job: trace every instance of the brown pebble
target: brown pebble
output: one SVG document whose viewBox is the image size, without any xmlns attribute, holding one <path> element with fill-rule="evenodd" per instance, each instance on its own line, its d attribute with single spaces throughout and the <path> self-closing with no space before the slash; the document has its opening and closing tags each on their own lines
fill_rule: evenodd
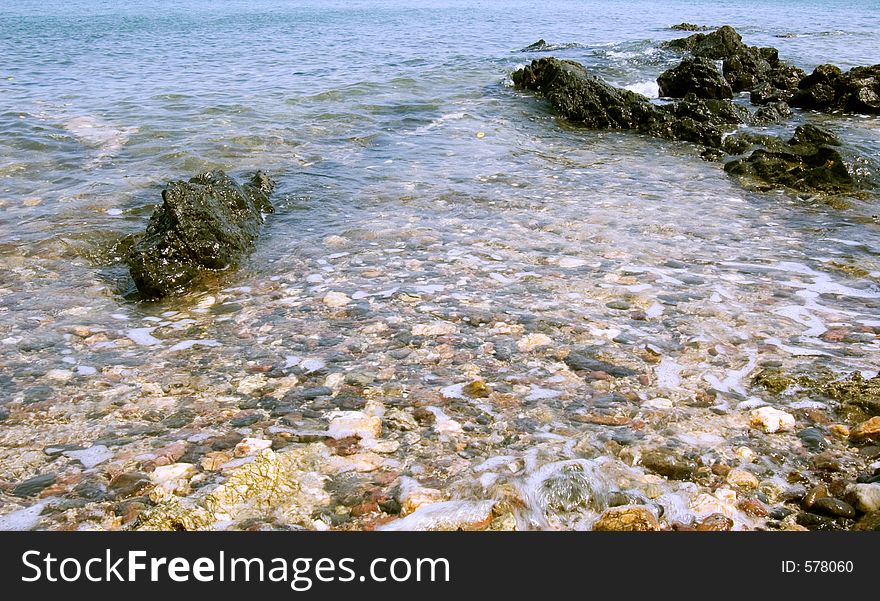
<svg viewBox="0 0 880 601">
<path fill-rule="evenodd" d="M 804 508 L 808 509 L 814 505 L 819 498 L 829 497 L 829 493 L 826 486 L 823 484 L 819 484 L 810 489 L 804 497 L 802 504 Z"/>
<path fill-rule="evenodd" d="M 720 513 L 715 513 L 708 516 L 697 525 L 696 530 L 699 531 L 727 531 L 731 530 L 734 524 L 732 519 Z"/>
<path fill-rule="evenodd" d="M 765 505 L 755 498 L 746 498 L 741 500 L 737 503 L 737 507 L 745 513 L 754 517 L 766 517 L 768 514 L 768 510 Z"/>
<path fill-rule="evenodd" d="M 376 501 L 366 501 L 351 508 L 350 513 L 353 517 L 358 517 L 366 515 L 373 513 L 378 513 L 379 509 L 378 505 Z"/>
</svg>

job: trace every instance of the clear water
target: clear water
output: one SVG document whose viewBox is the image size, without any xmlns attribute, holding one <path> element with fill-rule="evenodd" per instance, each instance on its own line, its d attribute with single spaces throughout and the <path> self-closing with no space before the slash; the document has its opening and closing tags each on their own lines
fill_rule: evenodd
<svg viewBox="0 0 880 601">
<path fill-rule="evenodd" d="M 325 429 L 332 399 L 292 421 L 265 413 L 250 427 L 229 422 L 248 397 L 323 384 L 336 373 L 374 372 L 386 406 L 436 405 L 468 430 L 451 438 L 427 427 L 419 440 L 404 443 L 380 470 L 420 477 L 452 499 L 522 497 L 526 508 L 515 516 L 519 527 L 587 527 L 594 510 L 551 516 L 532 490 L 555 462 L 621 462 L 607 444 L 621 428 L 582 423 L 572 416 L 597 409 L 613 389 L 628 399 L 613 410 L 643 423 L 635 432 L 633 489 L 657 485 L 685 519 L 703 490 L 696 485 L 656 484 L 638 470 L 638 449 L 672 441 L 711 460 L 737 457 L 733 449 L 754 443 L 765 478 L 780 480 L 799 464 L 761 460 L 773 445 L 799 445 L 793 434 L 749 443 L 747 408 L 753 402 L 786 403 L 748 385 L 757 365 L 770 362 L 791 370 L 876 371 L 880 347 L 880 230 L 876 195 L 848 200 L 844 208 L 805 196 L 746 191 L 691 147 L 617 133 L 585 132 L 558 122 L 542 102 L 509 87 L 509 74 L 534 56 L 517 51 L 538 39 L 569 46 L 552 54 L 581 61 L 610 82 L 650 94 L 657 75 L 679 60 L 658 44 L 685 34 L 668 29 L 673 23 L 732 24 L 750 44 L 775 46 L 783 58 L 807 70 L 826 61 L 845 67 L 879 62 L 880 3 L 792 1 L 657 2 L 511 2 L 191 1 L 136 3 L 20 0 L 0 3 L 0 399 L 10 416 L 0 424 L 0 474 L 9 487 L 38 473 L 60 474 L 41 518 L 30 508 L 43 501 L 0 495 L 2 513 L 21 511 L 38 528 L 117 527 L 111 500 L 84 500 L 71 490 L 82 481 L 104 489 L 114 473 L 143 470 L 154 450 L 203 433 L 267 437 L 284 429 Z M 278 207 L 256 252 L 218 287 L 161 303 L 132 305 L 117 294 L 124 272 L 99 260 L 104 243 L 143 228 L 165 182 L 215 167 L 239 174 L 261 167 L 279 181 Z M 601 347 L 603 355 L 644 375 L 645 380 L 585 381 L 564 369 L 560 355 L 578 345 Z M 868 158 L 880 159 L 880 119 L 797 114 L 793 122 L 820 121 Z M 112 459 L 93 467 L 42 450 L 58 444 L 88 445 L 112 438 Z M 478 378 L 517 401 L 445 399 L 439 391 Z M 393 335 L 440 319 L 456 326 L 449 337 L 402 343 Z M 261 393 L 242 393 L 241 380 L 272 365 L 299 380 L 270 379 Z M 329 290 L 352 296 L 359 310 L 342 314 L 321 302 Z M 475 468 L 494 456 L 512 457 L 517 468 L 489 477 Z M 185 407 L 197 416 L 188 426 L 161 429 L 156 422 Z M 289 356 L 329 361 L 325 371 L 302 375 Z M 686 402 L 709 387 L 719 390 L 713 410 Z M 545 334 L 553 343 L 528 351 L 515 345 L 528 334 Z M 830 342 L 820 337 L 828 327 L 855 331 L 856 340 Z M 492 318 L 477 329 L 461 317 L 478 309 Z M 514 346 L 512 354 L 493 354 L 485 344 Z M 740 527 L 756 526 L 748 516 L 731 511 Z M 628 302 L 630 310 L 608 308 L 611 301 Z M 646 361 L 655 348 L 663 361 Z"/>
</svg>

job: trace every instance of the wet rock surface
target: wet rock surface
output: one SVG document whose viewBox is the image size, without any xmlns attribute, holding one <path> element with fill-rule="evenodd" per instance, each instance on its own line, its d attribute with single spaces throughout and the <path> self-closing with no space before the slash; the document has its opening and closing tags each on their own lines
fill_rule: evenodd
<svg viewBox="0 0 880 601">
<path fill-rule="evenodd" d="M 724 133 L 733 125 L 743 121 L 744 113 L 726 100 L 702 99 L 690 92 L 681 102 L 667 106 L 654 105 L 644 96 L 609 85 L 591 74 L 579 63 L 551 58 L 543 58 L 534 61 L 528 66 L 513 73 L 512 77 L 516 87 L 540 92 L 564 118 L 592 129 L 635 130 L 641 133 L 672 140 L 683 140 L 719 147 Z"/>
<path fill-rule="evenodd" d="M 263 214 L 273 211 L 269 198 L 275 184 L 260 171 L 242 186 L 220 170 L 201 174 L 187 181 L 172 182 L 162 192 L 163 203 L 154 211 L 143 237 L 133 245 L 126 258 L 131 276 L 138 291 L 147 298 L 158 298 L 181 292 L 194 280 L 208 272 L 217 272 L 233 268 L 253 246 L 263 220 Z"/>
<path fill-rule="evenodd" d="M 718 69 L 712 60 L 700 57 L 692 57 L 684 60 L 677 66 L 661 74 L 658 79 L 660 96 L 682 98 L 689 93 L 693 93 L 700 98 L 716 99 L 733 98 L 733 91 L 730 85 Z"/>
<path fill-rule="evenodd" d="M 790 105 L 802 108 L 827 112 L 845 112 L 869 114 L 880 114 L 880 65 L 855 67 L 845 72 L 833 65 L 825 64 L 819 66 L 809 75 L 801 79 L 790 101 Z"/>
</svg>

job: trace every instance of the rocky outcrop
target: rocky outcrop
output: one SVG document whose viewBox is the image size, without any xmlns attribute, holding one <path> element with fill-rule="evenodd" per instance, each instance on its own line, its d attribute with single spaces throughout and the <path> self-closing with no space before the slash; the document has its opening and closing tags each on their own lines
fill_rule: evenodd
<svg viewBox="0 0 880 601">
<path fill-rule="evenodd" d="M 534 52 L 545 51 L 549 46 L 543 38 L 525 47 L 520 50 L 522 52 Z"/>
<path fill-rule="evenodd" d="M 866 67 L 856 67 L 844 73 L 836 66 L 826 64 L 819 66 L 808 76 L 801 79 L 790 102 L 792 106 L 828 112 L 880 113 L 880 64 Z"/>
<path fill-rule="evenodd" d="M 718 146 L 731 125 L 744 122 L 745 111 L 727 100 L 702 99 L 691 93 L 678 103 L 660 106 L 651 103 L 649 99 L 639 94 L 612 86 L 592 75 L 580 63 L 552 58 L 542 58 L 513 73 L 512 78 L 517 88 L 538 91 L 550 102 L 562 117 L 592 129 L 633 130 L 646 134 L 667 139 L 691 141 L 709 146 Z"/>
<path fill-rule="evenodd" d="M 672 48 L 692 53 L 694 57 L 712 60 L 722 60 L 722 74 L 734 92 L 751 90 L 763 84 L 767 84 L 773 89 L 777 90 L 778 100 L 787 100 L 797 87 L 798 82 L 804 75 L 803 71 L 780 60 L 776 48 L 749 46 L 743 43 L 740 35 L 731 26 L 724 26 L 715 31 L 707 34 L 700 33 L 667 42 L 666 47 Z"/>
<path fill-rule="evenodd" d="M 686 22 L 681 23 L 670 26 L 670 29 L 674 30 L 687 31 L 704 31 L 711 30 L 712 27 L 703 25 L 699 25 Z"/>
<path fill-rule="evenodd" d="M 691 57 L 685 59 L 677 66 L 661 74 L 658 80 L 660 96 L 682 98 L 689 93 L 694 93 L 698 98 L 715 99 L 733 98 L 733 90 L 716 66 L 714 62 L 705 58 Z"/>
<path fill-rule="evenodd" d="M 205 273 L 226 270 L 235 266 L 251 248 L 258 235 L 264 214 L 273 211 L 269 198 L 275 184 L 263 172 L 258 172 L 246 183 L 241 185 L 221 171 L 212 171 L 197 176 L 187 181 L 172 182 L 162 192 L 163 203 L 152 214 L 144 236 L 132 247 L 126 259 L 131 276 L 140 294 L 148 298 L 158 298 L 181 292 L 192 282 Z"/>
<path fill-rule="evenodd" d="M 768 136 L 757 140 L 753 136 L 752 141 L 762 142 L 763 146 L 752 151 L 748 156 L 733 160 L 725 164 L 725 171 L 733 175 L 749 178 L 757 182 L 759 187 L 785 187 L 797 190 L 836 193 L 853 192 L 857 186 L 847 162 L 836 147 L 840 145 L 839 140 L 831 133 L 811 125 L 804 125 L 797 128 L 793 137 L 787 141 Z"/>
</svg>

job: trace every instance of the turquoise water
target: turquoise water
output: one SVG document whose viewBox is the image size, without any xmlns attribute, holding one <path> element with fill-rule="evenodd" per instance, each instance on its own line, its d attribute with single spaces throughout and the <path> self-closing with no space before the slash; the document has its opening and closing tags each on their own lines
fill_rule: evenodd
<svg viewBox="0 0 880 601">
<path fill-rule="evenodd" d="M 803 466 L 776 463 L 773 446 L 798 445 L 797 439 L 748 442 L 743 417 L 756 402 L 805 404 L 810 399 L 769 397 L 748 383 L 759 362 L 791 370 L 876 373 L 880 341 L 880 231 L 876 193 L 835 205 L 804 195 L 746 191 L 692 147 L 622 133 L 586 132 L 559 122 L 541 101 L 511 89 L 509 74 L 536 56 L 518 51 L 540 38 L 561 46 L 552 55 L 578 60 L 613 84 L 656 96 L 656 75 L 681 60 L 658 45 L 683 33 L 668 29 L 677 22 L 735 26 L 749 44 L 775 46 L 782 58 L 807 70 L 826 61 L 845 67 L 880 62 L 880 3 L 785 1 L 614 2 L 198 1 L 133 2 L 0 0 L 0 404 L 9 414 L 0 424 L 0 472 L 5 486 L 48 471 L 62 476 L 42 501 L 0 495 L 0 513 L 20 516 L 1 524 L 59 528 L 120 526 L 112 501 L 84 501 L 69 489 L 82 479 L 105 491 L 112 474 L 145 468 L 162 446 L 230 433 L 281 440 L 289 431 L 327 428 L 326 412 L 343 403 L 336 375 L 370 371 L 388 407 L 439 406 L 468 432 L 470 447 L 426 430 L 419 442 L 404 434 L 382 469 L 422 479 L 452 499 L 498 497 L 514 486 L 525 498 L 518 527 L 588 527 L 592 513 L 555 515 L 530 497 L 560 461 L 604 458 L 613 430 L 572 417 L 572 413 L 606 409 L 610 393 L 644 424 L 628 449 L 674 439 L 712 458 L 752 442 L 766 478 L 784 484 L 785 471 Z M 213 167 L 239 175 L 260 167 L 278 180 L 277 207 L 254 254 L 216 287 L 156 304 L 131 304 L 118 295 L 124 270 L 107 262 L 105 247 L 123 234 L 142 231 L 164 183 Z M 583 344 L 602 347 L 608 359 L 647 374 L 644 382 L 581 381 L 562 368 L 556 353 Z M 831 117 L 798 112 L 791 122 L 768 130 L 784 134 L 805 121 L 823 124 L 872 161 L 880 159 L 880 119 L 861 116 Z M 249 398 L 326 385 L 334 389 L 333 399 L 307 400 L 294 418 L 266 410 L 249 426 L 229 422 Z M 108 446 L 113 461 L 90 467 L 42 449 L 57 444 Z M 454 387 L 476 378 L 522 402 L 458 403 Z M 685 520 L 701 490 L 667 485 L 667 510 Z M 412 324 L 438 321 L 456 324 L 456 335 L 407 343 Z M 329 291 L 349 295 L 358 310 L 341 316 L 321 301 Z M 518 469 L 488 478 L 480 464 L 497 455 Z M 185 407 L 197 417 L 186 427 L 160 427 L 161 420 Z M 252 389 L 250 377 L 268 366 L 286 375 Z M 711 409 L 688 401 L 709 387 L 718 393 Z M 475 310 L 489 315 L 488 325 L 471 329 L 462 318 Z M 299 359 L 323 362 L 331 367 L 302 373 Z M 755 519 L 732 510 L 738 527 L 756 527 Z M 225 476 L 206 470 L 195 480 L 214 484 Z M 845 340 L 821 338 L 830 329 L 850 332 Z"/>
</svg>

